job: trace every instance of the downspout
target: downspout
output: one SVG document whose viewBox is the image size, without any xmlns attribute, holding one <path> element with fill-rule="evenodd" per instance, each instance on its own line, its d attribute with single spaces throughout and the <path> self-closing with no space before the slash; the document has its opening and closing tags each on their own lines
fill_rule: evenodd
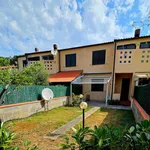
<svg viewBox="0 0 150 150">
<path fill-rule="evenodd" d="M 62 71 L 61 70 L 61 64 L 60 60 L 61 62 L 60 55 L 60 51 L 58 51 L 58 55 L 59 65 L 58 69 L 59 68 L 58 72 Z"/>
<path fill-rule="evenodd" d="M 111 101 L 113 99 L 113 95 L 114 87 L 114 81 L 115 71 L 115 67 L 116 53 L 116 40 L 114 40 L 114 56 L 113 65 L 113 69 L 112 80 L 112 84 L 111 97 Z"/>
</svg>

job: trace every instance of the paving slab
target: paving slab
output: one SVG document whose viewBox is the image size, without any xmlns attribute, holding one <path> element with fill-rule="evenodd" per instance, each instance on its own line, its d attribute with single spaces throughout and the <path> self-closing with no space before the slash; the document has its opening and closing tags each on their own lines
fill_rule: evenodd
<svg viewBox="0 0 150 150">
<path fill-rule="evenodd" d="M 68 131 L 69 131 L 71 127 L 73 127 L 79 123 L 81 120 L 82 122 L 82 115 L 80 115 L 80 116 L 76 118 L 71 121 L 70 121 L 64 125 L 50 133 L 46 136 L 44 137 L 52 140 L 56 140 L 59 136 L 63 135 Z M 89 117 L 91 115 L 99 109 L 101 108 L 99 107 L 95 107 L 89 110 L 89 111 L 85 113 L 85 118 Z"/>
</svg>

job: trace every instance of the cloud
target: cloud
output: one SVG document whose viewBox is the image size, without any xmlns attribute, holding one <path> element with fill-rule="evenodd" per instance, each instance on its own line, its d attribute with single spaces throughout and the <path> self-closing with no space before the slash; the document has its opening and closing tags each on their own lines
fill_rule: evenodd
<svg viewBox="0 0 150 150">
<path fill-rule="evenodd" d="M 140 0 L 139 9 L 141 13 L 140 17 L 143 19 L 148 19 L 148 14 L 150 11 L 150 1 L 148 0 Z"/>
<path fill-rule="evenodd" d="M 60 48 L 70 47 L 80 45 L 104 42 L 113 40 L 115 38 L 120 38 L 124 37 L 131 36 L 131 34 L 121 23 L 120 25 L 118 21 L 120 13 L 125 12 L 130 9 L 134 5 L 134 0 L 127 0 L 123 3 L 119 0 L 112 2 L 116 5 L 113 8 L 109 7 L 109 0 L 106 1 L 102 0 L 85 0 L 87 1 L 79 0 L 81 1 L 73 0 L 25 0 L 18 1 L 8 0 L 1 0 L 0 7 L 0 55 L 8 56 L 22 54 L 26 52 L 32 52 L 36 46 L 41 50 L 46 50 L 52 48 L 53 43 L 57 43 Z M 120 8 L 117 8 L 117 13 L 114 12 L 115 8 L 120 4 Z M 116 1 L 119 3 L 117 5 Z M 127 6 L 127 8 L 124 7 Z"/>
</svg>

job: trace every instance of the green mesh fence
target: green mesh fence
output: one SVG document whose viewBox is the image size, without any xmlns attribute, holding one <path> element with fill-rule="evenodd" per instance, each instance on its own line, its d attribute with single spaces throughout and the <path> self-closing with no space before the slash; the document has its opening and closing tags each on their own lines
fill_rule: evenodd
<svg viewBox="0 0 150 150">
<path fill-rule="evenodd" d="M 135 98 L 147 113 L 150 115 L 150 84 L 146 85 L 138 86 L 135 87 L 134 96 Z"/>
<path fill-rule="evenodd" d="M 41 100 L 42 99 L 41 94 L 42 90 L 45 88 L 50 88 L 53 92 L 54 93 L 54 97 L 67 96 L 69 96 L 70 92 L 69 90 L 69 86 L 55 85 L 57 86 L 20 86 L 16 88 L 16 87 L 12 85 L 13 86 L 11 86 L 6 90 L 8 91 L 4 93 L 2 97 L 3 101 L 4 99 L 4 104 L 13 104 L 17 103 L 33 101 L 37 100 Z M 4 86 L 0 85 L 0 93 L 3 90 Z M 1 105 L 1 100 L 0 103 Z M 6 94 L 7 93 L 9 94 Z"/>
</svg>

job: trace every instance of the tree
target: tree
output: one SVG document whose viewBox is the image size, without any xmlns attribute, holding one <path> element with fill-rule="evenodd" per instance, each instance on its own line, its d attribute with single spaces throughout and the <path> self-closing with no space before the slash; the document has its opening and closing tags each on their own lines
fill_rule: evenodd
<svg viewBox="0 0 150 150">
<path fill-rule="evenodd" d="M 0 70 L 0 84 L 4 85 L 4 87 L 0 93 L 0 102 L 2 98 L 4 93 L 6 93 L 7 96 L 10 92 L 7 90 L 10 85 L 16 85 L 12 87 L 14 88 L 14 90 L 20 85 L 48 85 L 48 73 L 45 69 L 43 64 L 39 63 L 36 64 L 28 66 L 21 71 L 21 72 L 17 69 Z M 3 99 L 1 103 L 3 104 L 4 100 Z"/>
<path fill-rule="evenodd" d="M 7 58 L 3 57 L 0 57 L 0 66 L 9 66 L 10 64 L 10 58 L 6 57 Z"/>
<path fill-rule="evenodd" d="M 24 70 L 20 72 L 15 78 L 12 83 L 12 84 L 19 85 L 17 84 L 22 85 L 48 85 L 48 73 L 45 69 L 43 64 L 39 63 L 35 63 L 37 64 L 27 66 L 27 67 L 23 69 Z"/>
</svg>

